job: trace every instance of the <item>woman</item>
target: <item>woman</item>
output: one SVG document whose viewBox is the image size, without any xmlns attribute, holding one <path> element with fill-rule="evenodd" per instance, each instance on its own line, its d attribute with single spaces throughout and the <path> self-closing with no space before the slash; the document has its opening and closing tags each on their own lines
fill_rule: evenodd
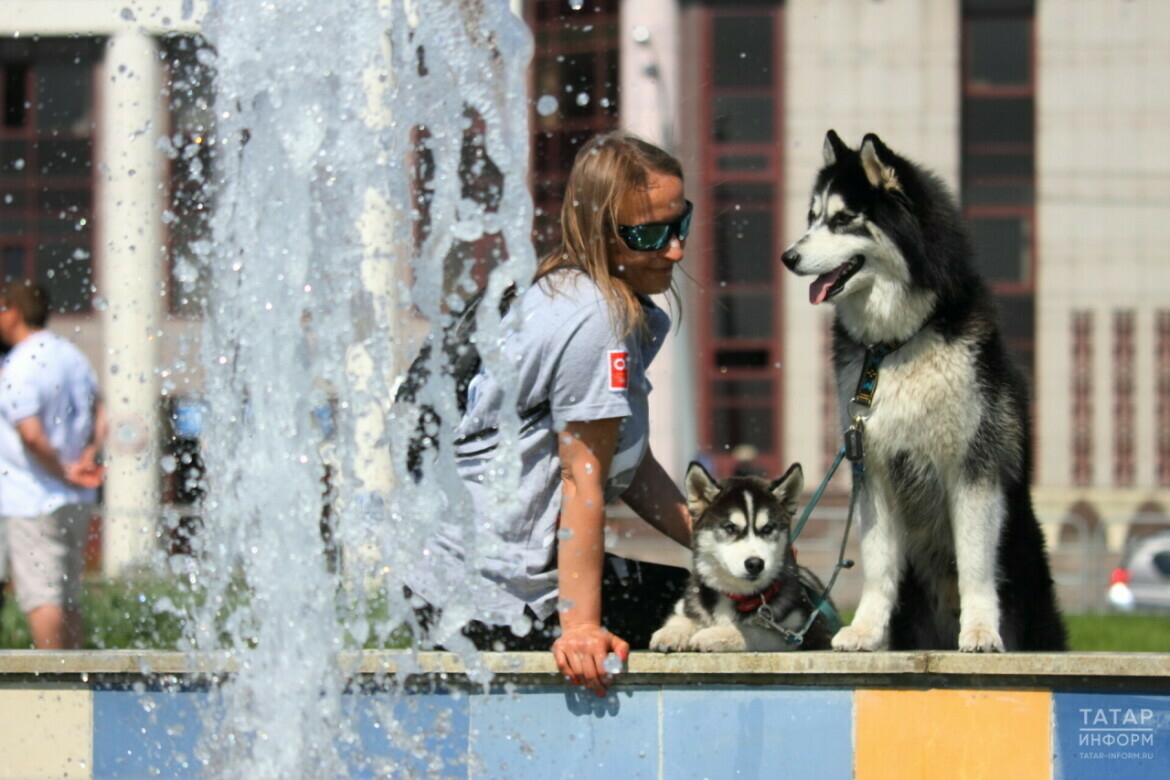
<svg viewBox="0 0 1170 780">
<path fill-rule="evenodd" d="M 678 543 L 690 546 L 691 520 L 682 495 L 648 448 L 648 366 L 669 329 L 669 317 L 648 298 L 672 290 L 673 270 L 682 259 L 693 207 L 685 198 L 681 165 L 672 155 L 631 135 L 616 132 L 593 137 L 578 153 L 568 181 L 561 218 L 562 244 L 540 263 L 533 283 L 512 305 L 507 316 L 521 321 L 504 348 L 519 372 L 507 384 L 519 387 L 518 409 L 528 410 L 519 440 L 522 462 L 520 496 L 502 502 L 490 492 L 498 417 L 506 395 L 504 384 L 483 371 L 469 385 L 467 411 L 455 434 L 460 475 L 476 502 L 477 516 L 499 534 L 498 542 L 477 545 L 476 563 L 481 577 L 474 601 L 476 623 L 466 632 L 481 648 L 546 649 L 559 621 L 560 633 L 551 644 L 559 668 L 566 678 L 603 696 L 612 679 L 603 662 L 612 653 L 627 658 L 629 641 L 603 627 L 621 620 L 623 603 L 631 607 L 630 626 L 644 625 L 647 639 L 665 613 L 647 607 L 622 586 L 624 562 L 607 569 L 604 541 L 605 505 L 619 496 L 640 516 Z M 634 564 L 654 580 L 656 602 L 668 609 L 685 580 L 686 570 Z M 451 528 L 425 551 L 440 566 L 465 566 L 458 529 Z M 433 582 L 414 589 L 432 603 L 448 604 Z M 607 607 L 603 616 L 603 579 Z"/>
</svg>

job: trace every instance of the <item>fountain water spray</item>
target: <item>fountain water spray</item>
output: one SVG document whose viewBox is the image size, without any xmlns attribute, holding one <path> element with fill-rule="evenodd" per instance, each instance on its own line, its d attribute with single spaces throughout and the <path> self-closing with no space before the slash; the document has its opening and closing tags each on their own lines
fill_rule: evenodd
<svg viewBox="0 0 1170 780">
<path fill-rule="evenodd" d="M 214 776 L 266 777 L 345 776 L 358 738 L 338 652 L 386 642 L 389 632 L 412 617 L 401 590 L 401 573 L 414 563 L 428 527 L 461 519 L 471 540 L 479 534 L 453 468 L 440 467 L 420 485 L 395 479 L 389 444 L 410 432 L 389 407 L 394 382 L 417 347 L 413 310 L 437 329 L 461 296 L 475 286 L 468 268 L 453 263 L 485 235 L 503 263 L 489 276 L 489 295 L 531 275 L 535 262 L 530 236 L 533 207 L 525 186 L 528 151 L 525 70 L 532 51 L 528 31 L 503 0 L 350 0 L 292 3 L 213 2 L 203 28 L 216 78 L 215 217 L 207 257 L 211 282 L 202 350 L 207 410 L 205 436 L 206 490 L 196 561 L 186 574 L 205 599 L 187 625 L 192 650 L 227 649 L 239 671 L 217 689 L 225 712 L 206 717 L 199 759 Z M 487 366 L 507 371 L 493 345 L 501 333 L 498 313 L 482 306 L 481 351 Z M 503 447 L 497 500 L 507 501 L 520 469 L 510 447 Z M 447 416 L 455 415 L 450 383 L 436 380 L 421 398 Z M 465 572 L 452 572 L 449 592 L 469 587 Z M 469 617 L 452 605 L 451 619 Z"/>
</svg>

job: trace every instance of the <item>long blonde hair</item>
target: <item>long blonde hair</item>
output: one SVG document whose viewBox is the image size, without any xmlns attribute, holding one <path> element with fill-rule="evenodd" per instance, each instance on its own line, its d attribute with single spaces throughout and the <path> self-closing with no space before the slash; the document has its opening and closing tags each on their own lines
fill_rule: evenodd
<svg viewBox="0 0 1170 780">
<path fill-rule="evenodd" d="M 646 327 L 643 307 L 636 294 L 627 283 L 616 275 L 612 260 L 616 243 L 621 241 L 617 231 L 617 212 L 625 194 L 633 189 L 646 187 L 650 175 L 665 175 L 683 179 L 682 165 L 670 153 L 625 131 L 613 131 L 595 136 L 585 143 L 578 152 L 568 179 L 561 211 L 561 243 L 538 264 L 534 282 L 560 269 L 576 269 L 589 276 L 605 296 L 615 323 L 624 335 Z M 679 308 L 680 298 L 673 280 L 670 288 L 673 309 Z"/>
</svg>

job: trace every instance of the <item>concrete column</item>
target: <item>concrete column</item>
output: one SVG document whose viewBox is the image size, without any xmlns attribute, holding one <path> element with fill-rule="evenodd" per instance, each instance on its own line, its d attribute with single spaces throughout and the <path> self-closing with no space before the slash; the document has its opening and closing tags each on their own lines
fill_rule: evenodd
<svg viewBox="0 0 1170 780">
<path fill-rule="evenodd" d="M 621 5 L 619 28 L 621 102 L 621 121 L 624 128 L 678 155 L 678 69 L 679 9 L 676 0 L 626 0 Z M 683 315 L 680 328 L 671 331 L 648 373 L 654 389 L 651 405 L 651 447 L 660 463 L 680 483 L 688 463 L 698 450 L 693 354 L 692 317 Z M 676 277 L 684 298 L 690 293 L 679 271 Z M 693 182 L 699 179 L 699 170 L 686 170 Z M 684 267 L 691 267 L 699 261 L 693 256 L 684 261 Z M 690 167 L 691 160 L 683 159 L 684 168 Z M 698 200 L 694 192 L 688 192 L 690 200 Z"/>
<path fill-rule="evenodd" d="M 100 113 L 104 121 L 98 142 L 99 242 L 98 296 L 107 303 L 103 312 L 105 341 L 104 365 L 99 368 L 110 423 L 103 537 L 103 570 L 108 575 L 117 575 L 144 563 L 156 543 L 159 496 L 157 413 L 159 395 L 157 375 L 162 298 L 160 280 L 165 253 L 161 214 L 166 166 L 155 144 L 165 127 L 160 91 L 162 80 L 155 39 L 129 28 L 113 33 L 107 49 L 103 83 L 99 84 Z"/>
</svg>

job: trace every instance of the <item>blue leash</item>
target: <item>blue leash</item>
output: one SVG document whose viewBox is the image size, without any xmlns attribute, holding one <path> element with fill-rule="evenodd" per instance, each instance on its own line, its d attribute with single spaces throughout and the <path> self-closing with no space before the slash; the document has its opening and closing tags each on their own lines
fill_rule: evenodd
<svg viewBox="0 0 1170 780">
<path fill-rule="evenodd" d="M 819 595 L 805 585 L 815 609 L 800 632 L 788 633 L 786 640 L 792 644 L 800 644 L 819 613 L 825 615 L 836 632 L 844 623 L 828 598 L 842 568 L 853 568 L 854 562 L 844 557 L 856 505 L 864 474 L 864 423 L 876 392 L 881 364 L 885 357 L 899 349 L 907 342 L 885 342 L 872 345 L 866 349 L 856 391 L 850 402 L 849 411 L 854 423 L 844 432 L 844 442 L 826 476 L 807 505 L 790 538 L 790 543 L 795 542 L 843 459 L 847 458 L 853 463 L 853 478 L 847 519 L 837 564 L 824 591 Z"/>
<path fill-rule="evenodd" d="M 829 483 L 846 454 L 846 447 L 842 445 L 828 473 L 813 495 L 809 503 L 806 507 L 791 536 L 791 541 L 795 541 L 802 531 L 810 517 L 812 511 L 821 498 Z"/>
<path fill-rule="evenodd" d="M 854 479 L 846 525 L 839 553 L 838 561 L 831 577 L 823 592 L 818 593 L 805 583 L 804 588 L 813 604 L 814 608 L 805 624 L 799 631 L 788 634 L 785 640 L 791 644 L 800 644 L 819 614 L 823 614 L 829 622 L 834 634 L 844 626 L 843 621 L 829 600 L 829 595 L 841 570 L 853 567 L 854 562 L 844 557 L 861 479 L 862 471 L 859 463 L 854 463 Z M 808 520 L 846 454 L 846 446 L 842 445 L 829 471 L 807 505 L 790 538 L 790 543 L 795 542 Z"/>
</svg>

